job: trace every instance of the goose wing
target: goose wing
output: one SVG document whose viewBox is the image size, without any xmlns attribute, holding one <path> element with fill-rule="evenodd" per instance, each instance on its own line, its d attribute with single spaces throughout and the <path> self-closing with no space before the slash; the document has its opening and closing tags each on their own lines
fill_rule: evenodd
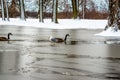
<svg viewBox="0 0 120 80">
<path fill-rule="evenodd" d="M 60 38 L 51 38 L 51 41 L 53 42 L 60 43 L 58 42 L 63 42 L 64 40 Z"/>
<path fill-rule="evenodd" d="M 5 37 L 0 37 L 0 41 L 6 41 L 9 40 Z"/>
<path fill-rule="evenodd" d="M 61 38 L 56 38 L 57 40 L 57 42 L 63 42 L 65 41 Z"/>
</svg>

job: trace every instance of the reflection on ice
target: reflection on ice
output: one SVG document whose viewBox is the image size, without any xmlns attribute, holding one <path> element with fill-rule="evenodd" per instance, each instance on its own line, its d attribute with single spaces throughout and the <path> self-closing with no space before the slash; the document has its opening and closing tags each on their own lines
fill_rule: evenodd
<svg viewBox="0 0 120 80">
<path fill-rule="evenodd" d="M 120 39 L 116 38 L 112 39 L 107 39 L 105 42 L 104 40 L 105 44 L 120 44 Z"/>
<path fill-rule="evenodd" d="M 83 30 L 60 30 L 52 31 L 54 30 L 34 29 L 29 29 L 29 30 L 25 28 L 14 28 L 13 31 L 15 35 L 14 36 L 9 42 L 9 43 L 5 41 L 1 42 L 0 43 L 0 80 L 9 80 L 7 79 L 16 80 L 27 80 L 25 79 L 34 80 L 79 80 L 77 79 L 86 80 L 107 80 L 112 79 L 119 80 L 120 78 L 120 64 L 120 56 L 119 51 L 120 53 L 120 48 L 119 44 L 111 43 L 115 45 L 108 44 L 108 42 L 116 42 L 116 40 L 109 40 L 105 38 L 101 37 L 96 37 L 92 34 L 97 33 L 97 30 L 89 30 L 91 31 Z M 50 35 L 61 36 L 62 36 L 67 33 L 70 33 L 71 35 L 66 44 L 62 43 L 58 43 L 52 44 L 52 43 L 48 41 L 48 36 Z M 6 30 L 6 27 L 2 28 Z M 11 30 L 13 28 L 11 28 L 7 30 Z M 30 32 L 27 33 L 27 31 L 31 31 Z M 60 33 L 64 33 L 60 35 L 59 35 Z M 1 31 L 0 31 L 1 34 L 3 32 Z M 34 31 L 36 32 L 32 32 L 32 31 Z M 118 39 L 117 42 L 119 41 Z"/>
</svg>

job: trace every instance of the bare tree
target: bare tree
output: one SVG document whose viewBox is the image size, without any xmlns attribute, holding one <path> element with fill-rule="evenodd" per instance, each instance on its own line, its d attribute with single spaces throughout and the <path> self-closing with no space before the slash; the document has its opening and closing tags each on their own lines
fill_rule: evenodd
<svg viewBox="0 0 120 80">
<path fill-rule="evenodd" d="M 20 0 L 19 3 L 20 3 L 20 7 L 21 17 L 19 17 L 23 20 L 25 20 L 25 11 L 24 4 L 24 0 Z"/>
<path fill-rule="evenodd" d="M 58 9 L 58 0 L 53 0 L 53 18 L 52 19 L 54 20 L 52 20 L 54 23 L 58 23 L 57 17 Z"/>
<path fill-rule="evenodd" d="M 82 18 L 84 19 L 85 18 L 86 6 L 86 0 L 82 0 Z"/>
<path fill-rule="evenodd" d="M 19 3 L 18 0 L 13 0 L 10 2 L 9 0 L 9 7 L 8 5 L 9 9 L 9 16 L 11 17 L 15 17 L 20 15 L 20 8 L 19 10 L 20 7 L 18 3 Z"/>
<path fill-rule="evenodd" d="M 43 0 L 39 0 L 39 12 L 38 10 L 39 16 L 38 14 L 39 18 L 39 22 L 43 22 Z"/>
<path fill-rule="evenodd" d="M 2 20 L 5 20 L 5 15 L 4 6 L 4 2 L 5 1 L 1 0 L 1 4 L 2 12 Z"/>
<path fill-rule="evenodd" d="M 116 31 L 119 29 L 120 29 L 120 0 L 109 0 L 109 14 L 108 23 L 106 27 L 105 26 L 105 30 L 110 27 L 113 27 L 113 30 Z"/>
<path fill-rule="evenodd" d="M 9 21 L 9 13 L 8 8 L 8 4 L 7 0 L 3 0 L 5 1 L 5 5 L 6 13 L 7 20 Z"/>
<path fill-rule="evenodd" d="M 2 20 L 5 20 L 6 16 L 8 21 L 9 21 L 9 13 L 8 8 L 8 4 L 7 0 L 1 0 L 1 4 L 2 14 Z"/>
<path fill-rule="evenodd" d="M 77 9 L 77 0 L 71 0 L 72 2 L 73 14 L 73 18 L 76 19 L 77 19 L 78 14 Z"/>
</svg>

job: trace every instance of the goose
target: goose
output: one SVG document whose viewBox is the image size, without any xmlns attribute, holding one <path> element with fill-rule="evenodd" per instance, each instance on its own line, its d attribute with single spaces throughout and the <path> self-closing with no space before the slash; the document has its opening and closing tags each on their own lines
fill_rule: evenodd
<svg viewBox="0 0 120 80">
<path fill-rule="evenodd" d="M 10 35 L 14 35 L 12 33 L 8 33 L 7 37 L 0 37 L 0 41 L 6 41 L 10 40 Z"/>
<path fill-rule="evenodd" d="M 65 42 L 66 44 L 67 37 L 71 35 L 67 34 L 66 34 L 64 39 L 60 38 L 55 38 L 57 37 L 50 36 L 49 39 L 51 42 L 60 43 Z"/>
</svg>

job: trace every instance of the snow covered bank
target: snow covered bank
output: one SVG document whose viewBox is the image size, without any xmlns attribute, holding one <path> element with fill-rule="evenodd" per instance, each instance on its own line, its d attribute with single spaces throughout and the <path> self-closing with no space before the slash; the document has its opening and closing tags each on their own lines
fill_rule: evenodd
<svg viewBox="0 0 120 80">
<path fill-rule="evenodd" d="M 114 27 L 111 27 L 109 28 L 105 31 L 100 32 L 100 33 L 94 35 L 101 36 L 105 36 L 108 37 L 106 36 L 111 37 L 116 37 L 120 36 L 120 30 L 116 31 L 112 28 Z"/>
<path fill-rule="evenodd" d="M 38 19 L 26 19 L 26 21 L 23 21 L 17 18 L 18 19 L 12 18 L 10 18 L 10 21 L 2 21 L 2 19 L 0 19 L 0 25 L 6 25 L 21 26 L 32 27 L 41 28 L 56 29 L 78 29 L 82 28 L 89 29 L 104 29 L 105 25 L 106 27 L 107 21 L 108 20 L 94 20 L 84 19 L 86 20 L 79 19 L 75 20 L 71 19 L 59 19 L 58 22 L 60 23 L 56 24 L 51 22 L 51 19 L 44 19 L 44 23 L 40 23 Z"/>
</svg>

